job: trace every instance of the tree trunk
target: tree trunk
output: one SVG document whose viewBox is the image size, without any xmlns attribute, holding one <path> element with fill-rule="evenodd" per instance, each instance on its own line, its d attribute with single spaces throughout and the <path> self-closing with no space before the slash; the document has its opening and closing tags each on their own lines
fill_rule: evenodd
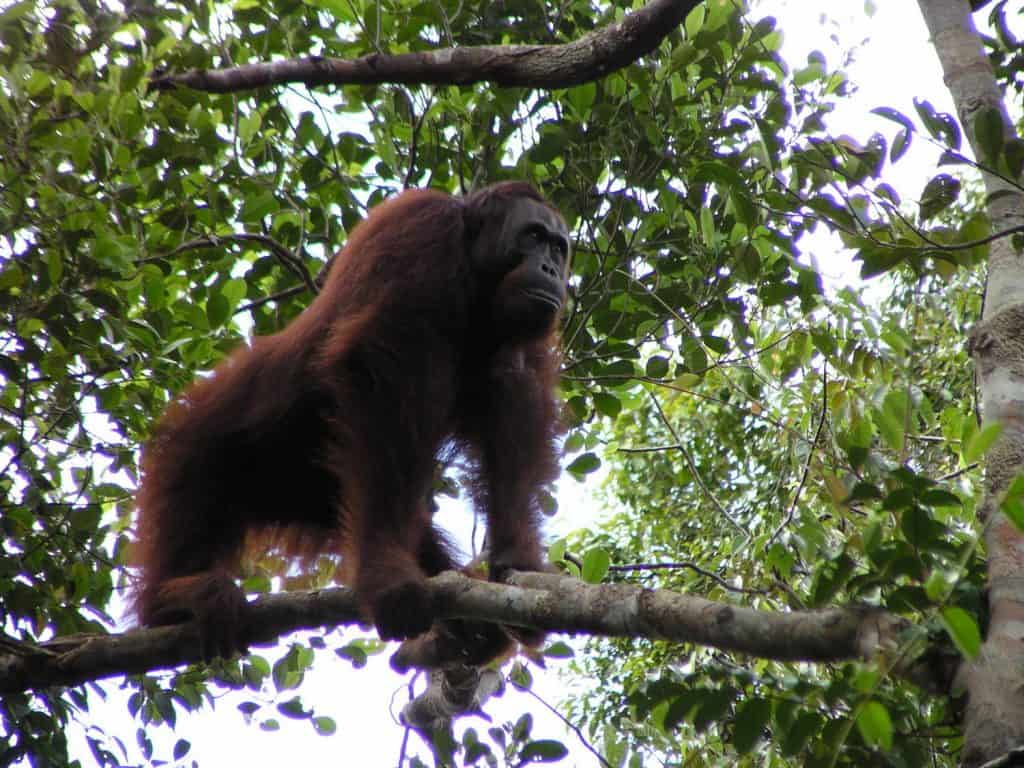
<svg viewBox="0 0 1024 768">
<path fill-rule="evenodd" d="M 1001 423 L 1004 432 L 986 457 L 986 498 L 980 509 L 987 551 L 990 618 L 985 641 L 977 658 L 966 663 L 961 673 L 968 692 L 963 766 L 978 766 L 1024 744 L 1024 535 L 1000 510 L 1000 500 L 1010 482 L 1024 469 L 1024 254 L 1014 248 L 1011 237 L 1003 237 L 990 244 L 989 270 L 982 319 L 971 333 L 970 348 L 975 362 L 985 421 Z M 918 0 L 966 135 L 978 161 L 984 168 L 995 169 L 998 161 L 991 156 L 991 141 L 979 140 L 978 124 L 1001 117 L 1004 142 L 1016 138 L 997 83 L 972 20 L 967 0 Z M 988 211 L 993 232 L 1003 232 L 1024 225 L 1024 194 L 1006 178 L 1004 163 L 1001 176 L 983 172 Z"/>
</svg>

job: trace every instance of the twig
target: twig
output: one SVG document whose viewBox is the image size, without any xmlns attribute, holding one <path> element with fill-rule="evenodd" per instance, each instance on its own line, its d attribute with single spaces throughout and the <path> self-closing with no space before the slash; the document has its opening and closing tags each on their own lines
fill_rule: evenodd
<svg viewBox="0 0 1024 768">
<path fill-rule="evenodd" d="M 252 233 L 231 233 L 199 237 L 181 244 L 165 255 L 141 259 L 139 263 L 147 263 L 152 261 L 168 259 L 189 250 L 219 247 L 222 242 L 257 243 L 266 247 L 278 260 L 284 267 L 297 276 L 312 293 L 318 293 L 318 287 L 306 268 L 302 260 L 289 249 L 269 236 Z"/>
<path fill-rule="evenodd" d="M 704 482 L 693 459 L 682 443 L 678 434 L 666 415 L 657 399 L 652 392 L 648 392 L 649 396 L 653 403 L 663 424 L 673 437 L 676 449 L 681 453 L 692 475 L 706 497 L 710 499 L 722 516 L 743 534 L 744 538 L 749 538 L 749 532 L 733 518 Z"/>
<path fill-rule="evenodd" d="M 252 310 L 264 304 L 293 296 L 304 292 L 307 288 L 303 285 L 298 285 L 275 293 L 250 302 L 237 308 L 234 314 L 237 314 Z"/>
<path fill-rule="evenodd" d="M 598 752 L 594 748 L 582 733 L 581 729 L 555 708 L 533 691 L 527 688 L 521 688 L 517 687 L 517 689 L 531 696 L 563 722 L 563 724 L 573 731 L 581 742 L 600 762 L 606 768 L 612 768 L 611 764 Z"/>
<path fill-rule="evenodd" d="M 674 562 L 672 563 L 645 563 L 613 566 L 609 567 L 608 571 L 623 573 L 644 570 L 666 570 L 689 569 L 700 575 L 712 580 L 727 591 L 744 594 L 768 595 L 767 590 L 759 589 L 735 587 L 716 574 L 689 562 Z"/>
<path fill-rule="evenodd" d="M 822 374 L 823 401 L 821 417 L 809 449 L 807 458 L 804 464 L 803 471 L 791 504 L 788 510 L 786 517 L 766 542 L 765 549 L 769 547 L 778 537 L 785 528 L 792 522 L 799 499 L 808 477 L 811 464 L 816 447 L 822 433 L 827 417 L 828 410 L 827 393 L 827 365 Z"/>
</svg>

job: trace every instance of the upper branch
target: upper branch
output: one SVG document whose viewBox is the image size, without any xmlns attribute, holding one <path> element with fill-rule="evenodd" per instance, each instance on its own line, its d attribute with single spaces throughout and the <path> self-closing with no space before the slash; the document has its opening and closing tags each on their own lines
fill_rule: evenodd
<svg viewBox="0 0 1024 768">
<path fill-rule="evenodd" d="M 654 50 L 701 0 L 651 0 L 647 5 L 616 23 L 591 32 L 572 42 L 555 45 L 520 45 L 463 47 L 391 55 L 377 53 L 350 60 L 314 56 L 218 69 L 195 69 L 180 73 L 154 73 L 150 82 L 152 89 L 163 90 L 184 87 L 215 93 L 235 92 L 299 82 L 308 86 L 393 83 L 400 84 L 462 85 L 485 81 L 500 87 L 518 86 L 550 89 L 568 87 L 591 81 L 624 67 Z"/>
</svg>

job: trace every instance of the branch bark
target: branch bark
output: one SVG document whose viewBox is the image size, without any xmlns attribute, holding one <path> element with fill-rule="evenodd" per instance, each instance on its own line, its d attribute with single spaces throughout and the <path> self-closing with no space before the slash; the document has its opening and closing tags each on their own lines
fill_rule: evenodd
<svg viewBox="0 0 1024 768">
<path fill-rule="evenodd" d="M 537 45 L 476 46 L 397 54 L 373 54 L 350 60 L 314 56 L 218 69 L 195 69 L 180 73 L 155 72 L 150 81 L 150 87 L 159 91 L 183 87 L 214 93 L 236 92 L 279 85 L 300 83 L 309 86 L 394 83 L 399 84 L 465 85 L 485 81 L 500 87 L 564 88 L 595 80 L 626 66 L 654 50 L 666 36 L 680 24 L 700 0 L 652 0 L 647 5 L 613 24 L 565 44 Z"/>
<path fill-rule="evenodd" d="M 449 571 L 430 580 L 438 605 L 445 606 L 438 618 L 469 618 L 538 628 L 553 632 L 621 637 L 640 637 L 712 646 L 757 657 L 788 661 L 830 662 L 888 654 L 894 660 L 893 672 L 934 690 L 945 690 L 949 677 L 935 665 L 935 655 L 900 661 L 898 634 L 909 626 L 905 620 L 871 607 L 850 607 L 776 614 L 663 590 L 652 590 L 630 585 L 590 585 L 572 578 L 550 574 L 515 573 L 508 584 L 489 583 Z M 142 673 L 200 661 L 198 634 L 192 624 L 131 631 L 118 635 L 86 635 L 61 638 L 38 646 L 0 642 L 0 694 L 56 686 L 71 686 L 112 676 Z M 255 644 L 273 642 L 278 636 L 291 631 L 362 622 L 353 591 L 344 587 L 309 592 L 276 594 L 258 598 L 252 604 L 254 633 L 248 639 Z"/>
</svg>

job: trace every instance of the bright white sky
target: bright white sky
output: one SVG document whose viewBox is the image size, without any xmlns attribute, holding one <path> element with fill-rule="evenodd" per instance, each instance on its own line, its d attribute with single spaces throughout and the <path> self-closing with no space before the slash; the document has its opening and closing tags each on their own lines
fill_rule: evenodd
<svg viewBox="0 0 1024 768">
<path fill-rule="evenodd" d="M 286 766 L 300 764 L 380 767 L 397 765 L 404 733 L 393 719 L 407 699 L 406 680 L 387 668 L 387 653 L 373 659 L 365 670 L 355 670 L 329 653 L 318 653 L 314 668 L 298 691 L 307 706 L 335 719 L 339 729 L 333 737 L 319 737 L 308 723 L 278 717 L 283 729 L 273 734 L 245 724 L 236 706 L 252 696 L 227 693 L 221 696 L 216 708 L 191 715 L 179 713 L 177 730 L 152 729 L 149 736 L 160 745 L 159 756 L 170 757 L 170 744 L 182 737 L 193 744 L 186 761 L 197 760 L 204 766 Z M 858 90 L 828 120 L 830 130 L 864 141 L 876 130 L 892 139 L 895 125 L 868 112 L 875 106 L 888 105 L 913 116 L 912 98 L 923 95 L 940 111 L 955 113 L 916 3 L 911 0 L 878 0 L 874 17 L 866 17 L 863 2 L 822 3 L 811 0 L 763 0 L 753 18 L 772 14 L 785 34 L 783 56 L 795 67 L 803 65 L 810 50 L 822 50 L 831 66 L 841 62 L 849 49 L 864 42 L 847 74 Z M 533 699 L 510 688 L 501 699 L 491 699 L 485 708 L 495 724 L 513 720 L 528 709 L 534 716 L 534 738 L 559 738 L 572 750 L 569 758 L 558 765 L 588 767 L 600 765 L 567 728 Z M 906 201 L 914 200 L 934 171 L 938 154 L 919 140 L 895 168 L 886 169 L 886 179 Z M 559 515 L 549 525 L 551 535 L 562 535 L 576 528 L 592 525 L 599 513 L 598 503 L 587 498 L 587 488 L 566 477 L 561 484 Z M 116 682 L 106 682 L 112 701 L 105 705 L 97 701 L 89 718 L 134 747 L 136 724 L 127 718 L 123 697 L 114 693 Z M 837 253 L 834 242 L 823 236 L 802 244 L 834 281 L 850 274 L 848 257 Z M 547 672 L 534 669 L 535 691 L 555 707 L 568 690 L 555 665 Z M 465 535 L 469 528 L 468 514 L 457 508 L 443 510 L 443 524 Z M 93 760 L 78 728 L 72 731 L 73 755 L 89 766 Z M 409 751 L 420 753 L 428 764 L 432 763 L 415 734 L 410 736 Z M 491 725 L 475 717 L 461 722 L 483 732 Z M 342 644 L 340 632 L 326 637 L 331 648 Z M 821 18 L 821 7 L 828 7 L 829 19 Z"/>
</svg>

